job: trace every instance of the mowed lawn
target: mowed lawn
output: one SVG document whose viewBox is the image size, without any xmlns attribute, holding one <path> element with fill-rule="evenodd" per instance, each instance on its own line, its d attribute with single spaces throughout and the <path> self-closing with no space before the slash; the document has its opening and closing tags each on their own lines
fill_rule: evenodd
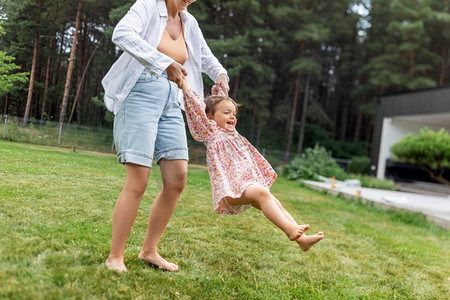
<svg viewBox="0 0 450 300">
<path fill-rule="evenodd" d="M 188 184 L 160 244 L 160 254 L 179 265 L 181 270 L 176 273 L 164 272 L 149 267 L 137 259 L 145 233 L 148 211 L 162 183 L 157 166 L 152 171 L 149 185 L 127 244 L 126 261 L 129 273 L 120 274 L 107 270 L 103 263 L 109 251 L 112 209 L 124 182 L 124 167 L 117 163 L 115 156 L 95 153 L 16 143 L 0 140 L 0 299 L 396 299 L 448 299 L 450 294 L 450 233 L 427 222 L 420 215 L 379 209 L 306 189 L 298 183 L 279 178 L 271 190 L 297 220 L 311 225 L 310 232 L 323 231 L 326 238 L 308 252 L 303 252 L 264 217 L 260 211 L 253 209 L 236 216 L 217 215 L 213 212 L 208 175 L 204 167 L 190 165 Z"/>
</svg>

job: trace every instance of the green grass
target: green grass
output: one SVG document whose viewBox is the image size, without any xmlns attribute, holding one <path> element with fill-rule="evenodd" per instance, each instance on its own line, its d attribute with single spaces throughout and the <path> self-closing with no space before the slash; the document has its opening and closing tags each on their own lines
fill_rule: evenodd
<svg viewBox="0 0 450 300">
<path fill-rule="evenodd" d="M 236 216 L 215 215 L 212 209 L 209 181 L 205 168 L 190 165 L 188 184 L 160 244 L 160 254 L 181 266 L 178 273 L 164 272 L 150 268 L 137 259 L 145 232 L 147 216 L 152 202 L 162 183 L 158 168 L 152 169 L 150 183 L 128 241 L 125 255 L 129 273 L 117 274 L 106 269 L 103 263 L 109 251 L 112 209 L 124 181 L 124 168 L 110 155 L 18 143 L 0 140 L 0 299 L 264 299 L 446 299 L 450 293 L 450 233 L 425 221 L 420 215 L 382 210 L 310 190 L 282 178 L 278 179 L 272 190 L 296 219 L 312 224 L 310 231 L 325 231 L 326 238 L 310 251 L 303 253 L 255 209 Z"/>
</svg>

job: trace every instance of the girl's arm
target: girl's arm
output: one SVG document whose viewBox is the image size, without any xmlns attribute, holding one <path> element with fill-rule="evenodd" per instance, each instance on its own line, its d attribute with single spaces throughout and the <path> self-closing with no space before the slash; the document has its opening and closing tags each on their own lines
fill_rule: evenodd
<svg viewBox="0 0 450 300">
<path fill-rule="evenodd" d="M 207 116 L 205 112 L 205 104 L 204 102 L 195 91 L 190 88 L 188 81 L 185 78 L 182 83 L 182 88 L 184 96 L 184 100 L 185 110 L 188 126 L 191 133 L 194 139 L 198 141 L 202 142 L 206 141 L 209 137 L 212 137 L 215 131 L 215 122 L 211 121 Z"/>
</svg>

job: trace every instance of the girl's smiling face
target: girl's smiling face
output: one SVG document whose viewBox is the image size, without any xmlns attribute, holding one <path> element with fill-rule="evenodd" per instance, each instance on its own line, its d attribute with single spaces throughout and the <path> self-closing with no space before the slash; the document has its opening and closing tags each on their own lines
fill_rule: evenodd
<svg viewBox="0 0 450 300">
<path fill-rule="evenodd" d="M 217 104 L 216 110 L 212 118 L 217 124 L 220 127 L 224 129 L 229 131 L 233 131 L 235 128 L 237 122 L 236 113 L 236 107 L 231 100 L 224 100 Z"/>
</svg>

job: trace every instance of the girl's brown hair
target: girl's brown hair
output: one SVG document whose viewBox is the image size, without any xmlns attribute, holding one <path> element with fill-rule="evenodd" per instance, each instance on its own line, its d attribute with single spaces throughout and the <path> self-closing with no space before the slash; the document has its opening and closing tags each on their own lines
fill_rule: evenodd
<svg viewBox="0 0 450 300">
<path fill-rule="evenodd" d="M 236 115 L 238 111 L 238 107 L 242 106 L 243 105 L 237 103 L 231 98 L 227 96 L 217 95 L 212 95 L 207 97 L 204 101 L 206 105 L 205 110 L 206 114 L 209 115 L 214 115 L 214 114 L 219 103 L 226 100 L 231 101 L 233 105 L 234 105 L 236 110 Z"/>
</svg>

